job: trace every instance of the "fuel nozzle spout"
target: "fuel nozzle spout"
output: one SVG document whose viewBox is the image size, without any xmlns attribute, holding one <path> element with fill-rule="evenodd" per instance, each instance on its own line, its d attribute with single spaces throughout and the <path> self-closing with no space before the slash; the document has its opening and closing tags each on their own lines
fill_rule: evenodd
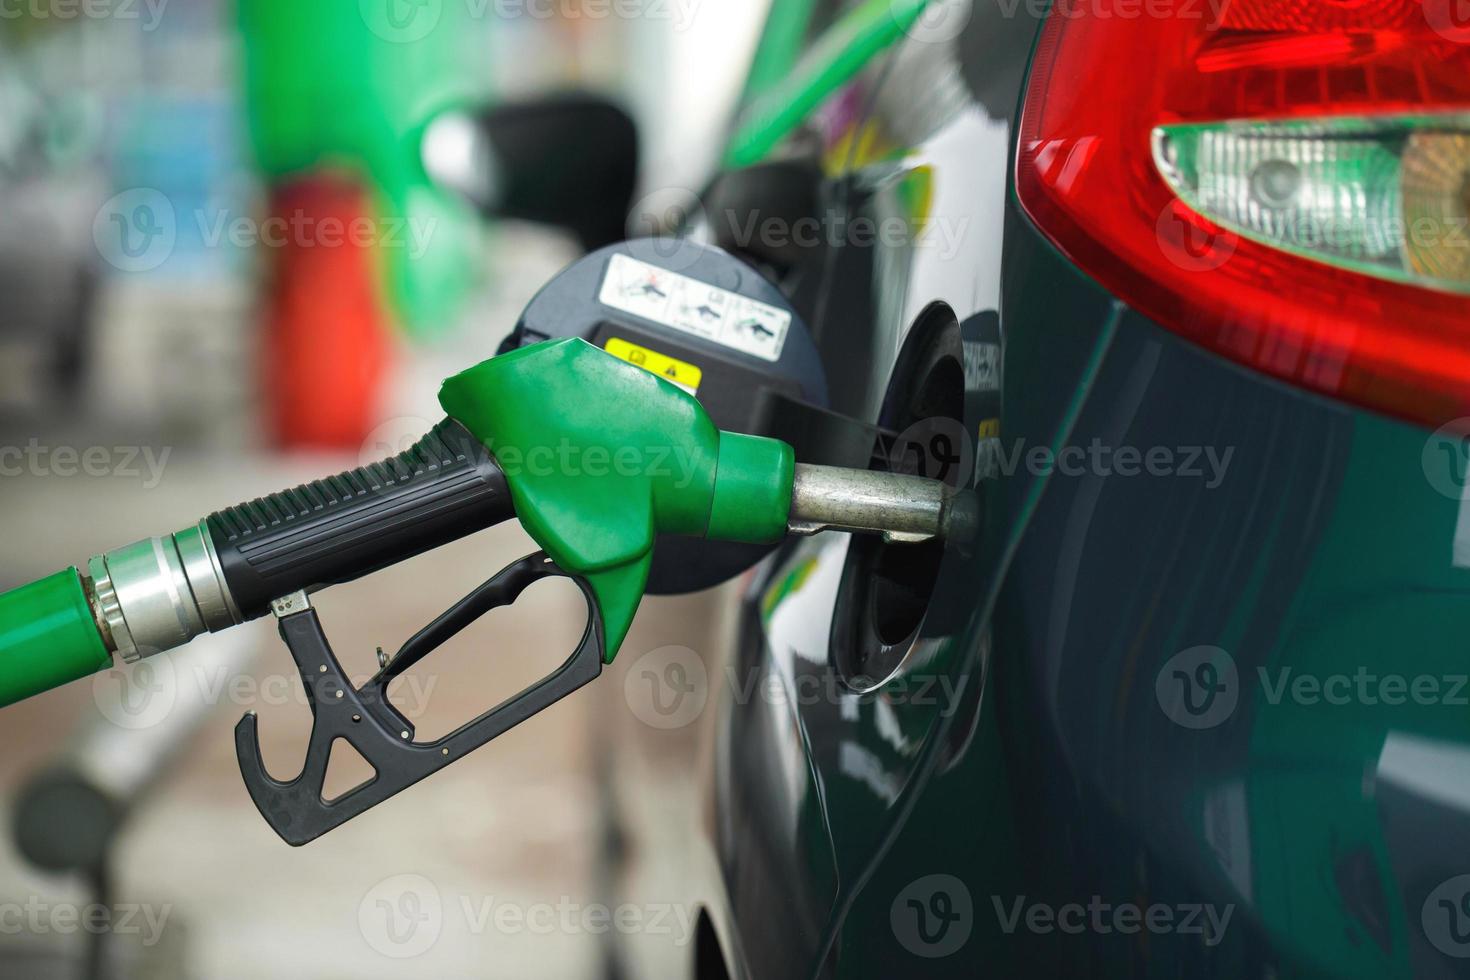
<svg viewBox="0 0 1470 980">
<path fill-rule="evenodd" d="M 972 541 L 978 529 L 978 501 L 972 492 L 956 490 L 938 479 L 896 473 L 803 464 L 795 464 L 788 529 L 792 534 L 809 535 L 825 530 L 880 534 L 890 543 L 921 543 L 937 539 L 947 540 L 962 547 Z"/>
</svg>

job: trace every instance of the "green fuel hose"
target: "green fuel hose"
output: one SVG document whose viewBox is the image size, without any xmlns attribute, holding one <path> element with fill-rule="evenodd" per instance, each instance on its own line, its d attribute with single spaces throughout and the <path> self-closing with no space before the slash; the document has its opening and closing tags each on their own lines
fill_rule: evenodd
<svg viewBox="0 0 1470 980">
<path fill-rule="evenodd" d="M 112 664 L 112 657 L 88 602 L 80 572 L 74 567 L 0 595 L 0 706 L 6 706 L 41 692 L 104 670 Z"/>
</svg>

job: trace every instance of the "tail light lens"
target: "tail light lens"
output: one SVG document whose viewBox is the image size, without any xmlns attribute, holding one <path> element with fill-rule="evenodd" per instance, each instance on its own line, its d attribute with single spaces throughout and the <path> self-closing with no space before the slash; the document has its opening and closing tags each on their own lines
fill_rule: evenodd
<svg viewBox="0 0 1470 980">
<path fill-rule="evenodd" d="M 1075 262 L 1130 304 L 1165 326 L 1222 355 L 1298 385 L 1431 426 L 1470 414 L 1470 19 L 1453 21 L 1467 0 L 1057 0 L 1039 41 L 1022 116 L 1016 177 L 1022 207 L 1045 235 Z"/>
</svg>

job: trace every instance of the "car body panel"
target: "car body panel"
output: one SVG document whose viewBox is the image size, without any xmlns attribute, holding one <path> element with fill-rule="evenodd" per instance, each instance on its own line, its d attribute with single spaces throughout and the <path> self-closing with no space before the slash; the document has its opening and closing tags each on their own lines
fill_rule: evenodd
<svg viewBox="0 0 1470 980">
<path fill-rule="evenodd" d="M 691 898 L 709 913 L 729 973 L 752 977 L 1036 975 L 1162 977 L 1458 975 L 1464 919 L 1470 728 L 1459 639 L 1470 625 L 1470 532 L 1462 458 L 1418 428 L 1287 387 L 1197 348 L 1131 312 L 1054 250 L 1020 212 L 1009 182 L 1017 104 L 1037 23 L 1022 9 L 978 4 L 953 42 L 909 38 L 846 94 L 864 101 L 839 181 L 845 221 L 897 219 L 907 234 L 859 243 L 849 233 L 829 254 L 813 320 L 835 410 L 875 423 L 910 331 L 939 305 L 958 321 L 967 372 L 963 429 L 974 437 L 985 530 L 973 555 L 947 554 L 920 641 L 896 678 L 870 695 L 834 686 L 829 636 L 842 607 L 847 537 L 831 534 L 789 544 L 726 594 L 735 623 L 711 658 L 729 672 L 716 690 L 719 722 L 697 750 L 710 776 L 693 846 L 719 869 Z M 1167 910 L 1163 927 L 1030 924 L 1032 908 Z M 1158 450 L 1168 466 L 1058 468 L 1065 449 Z M 1363 674 L 1399 693 L 1399 704 L 1339 693 Z M 938 701 L 916 699 L 915 677 L 932 682 Z M 1437 684 L 1427 703 L 1415 702 L 1413 680 Z M 1234 691 L 1202 686 L 1225 669 Z M 944 220 L 950 233 L 915 243 Z"/>
</svg>

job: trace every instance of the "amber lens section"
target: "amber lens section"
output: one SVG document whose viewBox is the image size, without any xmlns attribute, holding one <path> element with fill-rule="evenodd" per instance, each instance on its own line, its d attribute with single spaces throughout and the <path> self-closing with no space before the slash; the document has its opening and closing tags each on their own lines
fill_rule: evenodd
<svg viewBox="0 0 1470 980">
<path fill-rule="evenodd" d="M 1401 162 L 1401 181 L 1405 229 L 1404 250 L 1406 264 L 1421 277 L 1470 287 L 1470 134 L 1425 132 L 1411 135 L 1407 141 Z"/>
</svg>

